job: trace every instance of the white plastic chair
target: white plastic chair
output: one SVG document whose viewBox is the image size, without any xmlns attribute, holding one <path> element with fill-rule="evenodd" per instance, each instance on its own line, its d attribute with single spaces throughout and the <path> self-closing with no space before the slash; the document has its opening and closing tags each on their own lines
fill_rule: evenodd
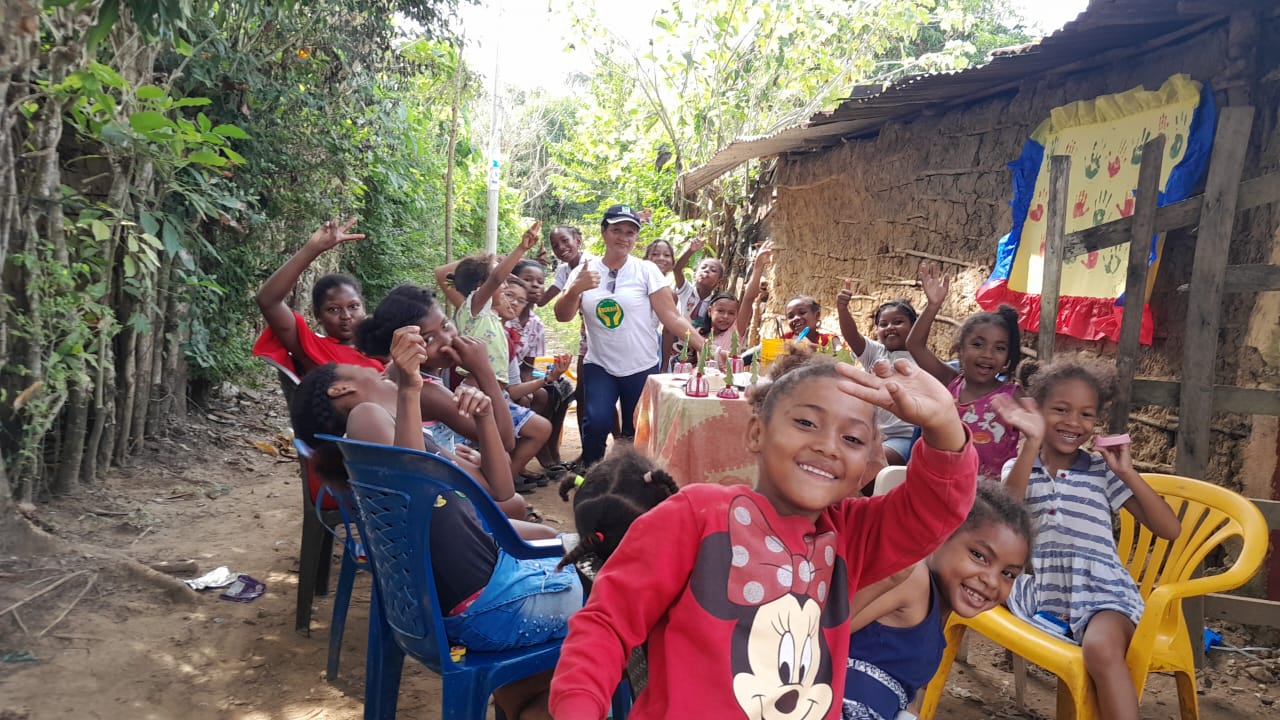
<svg viewBox="0 0 1280 720">
<path fill-rule="evenodd" d="M 873 489 L 873 495 L 882 495 L 886 494 L 895 487 L 905 481 L 907 468 L 901 465 L 894 466 L 886 466 L 878 473 L 875 479 Z"/>
</svg>

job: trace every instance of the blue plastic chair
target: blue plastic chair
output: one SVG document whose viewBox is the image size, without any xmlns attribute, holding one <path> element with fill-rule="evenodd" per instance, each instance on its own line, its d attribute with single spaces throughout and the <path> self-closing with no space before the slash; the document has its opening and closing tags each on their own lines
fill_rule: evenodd
<svg viewBox="0 0 1280 720">
<path fill-rule="evenodd" d="M 330 625 L 328 654 L 326 666 L 326 679 L 331 682 L 337 679 L 343 635 L 356 573 L 360 570 L 369 570 L 360 539 L 361 535 L 352 530 L 353 517 L 358 520 L 354 495 L 349 491 L 338 490 L 329 485 L 322 485 L 316 496 L 316 501 L 312 506 L 318 525 L 343 545 L 343 554 Z M 293 443 L 305 479 L 313 470 L 313 451 L 304 441 L 294 438 Z M 337 523 L 331 525 L 329 520 L 334 511 L 324 509 L 326 496 L 331 497 L 337 506 L 337 510 L 344 533 L 340 536 L 336 530 Z M 329 555 L 320 559 L 327 565 Z"/>
<path fill-rule="evenodd" d="M 362 522 L 361 530 L 375 583 L 371 612 L 366 672 L 365 720 L 394 719 L 404 658 L 407 654 L 443 677 L 443 720 L 484 720 L 493 689 L 555 667 L 560 651 L 560 641 L 499 653 L 466 652 L 459 660 L 453 661 L 433 576 L 429 542 L 432 513 L 438 495 L 459 492 L 472 504 L 485 527 L 505 553 L 520 559 L 558 557 L 564 553 L 560 540 L 528 542 L 520 538 L 493 500 L 468 474 L 448 460 L 429 453 L 326 436 L 318 437 L 338 444 L 343 453 Z"/>
</svg>

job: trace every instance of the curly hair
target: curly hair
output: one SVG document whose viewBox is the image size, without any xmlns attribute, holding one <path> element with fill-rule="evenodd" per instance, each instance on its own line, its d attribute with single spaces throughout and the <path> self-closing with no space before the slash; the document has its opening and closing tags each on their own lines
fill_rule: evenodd
<svg viewBox="0 0 1280 720">
<path fill-rule="evenodd" d="M 1020 342 L 1020 334 L 1017 311 L 1011 305 L 1001 304 L 996 311 L 979 312 L 969 316 L 962 324 L 957 333 L 956 348 L 962 346 L 977 327 L 990 324 L 1005 328 L 1008 336 L 1008 357 L 1007 364 L 1003 371 L 1012 375 L 1021 361 L 1022 356 Z"/>
<path fill-rule="evenodd" d="M 359 351 L 371 357 L 387 357 L 390 353 L 392 339 L 396 330 L 404 326 L 416 324 L 437 307 L 435 291 L 416 285 L 406 284 L 398 286 L 389 292 L 372 314 L 367 316 L 356 328 L 355 344 Z"/>
<path fill-rule="evenodd" d="M 974 503 L 966 518 L 956 532 L 976 529 L 989 524 L 1005 525 L 1027 542 L 1029 558 L 1034 540 L 1034 533 L 1030 515 L 1024 503 L 1006 492 L 1002 486 L 993 482 L 982 481 L 978 483 Z"/>
<path fill-rule="evenodd" d="M 453 272 L 453 287 L 465 297 L 469 295 L 483 285 L 488 278 L 494 262 L 494 255 L 472 255 L 460 261 Z"/>
<path fill-rule="evenodd" d="M 620 544 L 624 536 L 636 519 L 678 491 L 679 487 L 668 473 L 659 467 L 649 458 L 628 446 L 615 446 L 608 456 L 591 467 L 578 485 L 578 476 L 566 474 L 559 487 L 559 495 L 567 502 L 572 492 L 576 528 L 581 542 L 563 557 L 558 566 L 562 568 L 587 558 L 598 571 Z"/>
<path fill-rule="evenodd" d="M 746 397 L 754 412 L 766 421 L 770 418 L 778 401 L 789 394 L 804 381 L 816 378 L 838 379 L 835 359 L 830 356 L 816 352 L 813 348 L 806 345 L 787 345 L 787 351 L 777 357 L 766 374 L 770 382 L 757 384 L 748 388 Z"/>
<path fill-rule="evenodd" d="M 1101 358 L 1087 353 L 1077 352 L 1058 355 L 1043 364 L 1033 361 L 1024 362 L 1018 373 L 1018 383 L 1042 407 L 1053 389 L 1065 381 L 1082 380 L 1096 392 L 1099 410 L 1105 407 L 1114 396 L 1117 389 L 1118 380 L 1115 367 Z"/>
<path fill-rule="evenodd" d="M 357 295 L 362 297 L 362 289 L 360 284 L 355 278 L 345 274 L 336 273 L 334 274 L 326 274 L 318 279 L 312 289 L 312 300 L 314 313 L 319 316 L 328 293 L 333 289 L 345 286 L 351 287 Z"/>
</svg>

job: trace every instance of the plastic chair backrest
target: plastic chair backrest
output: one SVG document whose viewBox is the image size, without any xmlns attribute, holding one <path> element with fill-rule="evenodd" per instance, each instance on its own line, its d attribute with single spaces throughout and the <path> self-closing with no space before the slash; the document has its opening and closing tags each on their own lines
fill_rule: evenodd
<svg viewBox="0 0 1280 720">
<path fill-rule="evenodd" d="M 1168 502 L 1182 523 L 1182 531 L 1177 539 L 1170 541 L 1159 538 L 1135 520 L 1129 512 L 1120 513 L 1120 531 L 1117 544 L 1119 555 L 1137 584 L 1143 597 L 1148 598 L 1157 586 L 1191 579 L 1209 553 L 1231 537 L 1246 537 L 1259 514 L 1252 502 L 1237 493 L 1213 484 L 1173 475 L 1145 473 L 1141 477 Z M 1242 568 L 1250 566 L 1242 556 L 1236 564 Z M 1265 553 L 1265 542 L 1260 545 Z M 1265 537 L 1265 525 L 1261 530 Z"/>
<path fill-rule="evenodd" d="M 906 466 L 886 466 L 878 472 L 874 482 L 873 491 L 873 495 L 882 495 L 886 494 L 891 490 L 906 480 L 906 476 L 907 470 Z"/>
<path fill-rule="evenodd" d="M 321 435 L 318 439 L 335 442 L 341 448 L 350 476 L 350 482 L 363 522 L 365 549 L 372 567 L 385 617 L 404 651 L 438 673 L 453 665 L 432 569 L 430 527 L 437 496 L 446 495 L 452 501 L 459 492 L 473 507 L 488 531 L 505 552 L 520 559 L 548 556 L 546 548 L 522 541 L 491 497 L 465 471 L 440 456 L 407 449 Z"/>
<path fill-rule="evenodd" d="M 258 356 L 265 364 L 277 371 L 278 376 L 282 391 L 285 397 L 287 406 L 291 411 L 293 398 L 296 390 L 301 380 L 299 376 L 294 369 L 285 366 L 266 356 Z"/>
</svg>

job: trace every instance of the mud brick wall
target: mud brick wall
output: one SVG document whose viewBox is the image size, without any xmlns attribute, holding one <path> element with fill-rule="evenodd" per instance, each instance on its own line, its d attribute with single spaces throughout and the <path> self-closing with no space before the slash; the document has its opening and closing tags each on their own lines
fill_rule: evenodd
<svg viewBox="0 0 1280 720">
<path fill-rule="evenodd" d="M 1178 72 L 1213 86 L 1219 107 L 1238 97 L 1242 85 L 1257 112 L 1245 178 L 1280 166 L 1280 140 L 1275 132 L 1280 92 L 1280 49 L 1259 45 L 1256 66 L 1244 76 L 1229 56 L 1234 38 L 1225 24 L 1127 60 L 1069 74 L 1040 76 L 1007 93 L 971 104 L 930 110 L 910 120 L 888 124 L 876 137 L 848 141 L 828 150 L 779 158 L 773 182 L 774 194 L 763 232 L 778 248 L 766 313 L 780 313 L 787 299 L 797 294 L 812 294 L 822 303 L 825 329 L 837 331 L 833 302 L 844 278 L 856 278 L 853 313 L 863 319 L 882 301 L 904 296 L 922 308 L 924 294 L 913 284 L 922 254 L 952 259 L 943 266 L 956 277 L 943 316 L 958 321 L 979 309 L 972 299 L 976 288 L 989 276 L 998 241 L 1010 226 L 1011 179 L 1006 164 L 1017 158 L 1028 136 L 1055 106 L 1142 86 L 1152 90 Z M 1228 295 L 1224 303 L 1217 361 L 1218 383 L 1274 387 L 1280 379 L 1280 302 L 1265 295 Z M 1176 380 L 1181 363 L 1188 296 L 1177 288 L 1189 281 L 1196 231 L 1192 228 L 1170 233 L 1151 302 L 1156 325 L 1155 344 L 1143 349 L 1138 375 Z M 1215 456 L 1210 462 L 1210 479 L 1256 497 L 1270 497 L 1277 450 L 1275 419 L 1224 415 L 1213 417 Z M 1135 449 L 1144 470 L 1169 470 L 1173 464 L 1177 409 L 1134 408 Z M 1275 232 L 1280 209 L 1265 207 L 1239 215 L 1229 261 L 1234 264 L 1279 262 Z M 941 357 L 949 357 L 955 327 L 939 321 L 930 340 Z M 1114 354 L 1114 344 L 1082 342 L 1059 336 L 1059 349 L 1087 348 Z M 1280 27 L 1272 20 L 1259 37 L 1276 37 Z M 1023 347 L 1035 348 L 1035 333 L 1025 333 Z"/>
</svg>

